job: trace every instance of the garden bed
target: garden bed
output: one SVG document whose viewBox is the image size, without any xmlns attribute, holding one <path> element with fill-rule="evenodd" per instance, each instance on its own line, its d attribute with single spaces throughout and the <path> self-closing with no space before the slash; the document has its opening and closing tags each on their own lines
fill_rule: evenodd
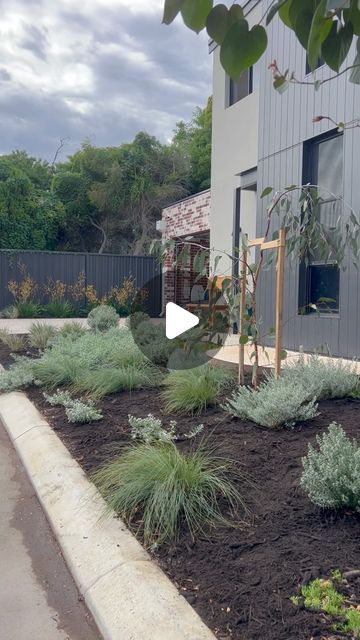
<svg viewBox="0 0 360 640">
<path fill-rule="evenodd" d="M 180 435 L 188 432 L 195 424 L 204 423 L 206 436 L 211 435 L 209 444 L 239 462 L 241 473 L 247 478 L 237 483 L 251 513 L 246 527 L 218 529 L 207 538 L 201 535 L 195 542 L 185 533 L 176 546 L 160 548 L 154 552 L 154 557 L 206 623 L 221 640 L 309 640 L 313 638 L 345 638 L 331 629 L 332 622 L 324 614 L 310 612 L 295 606 L 288 598 L 297 593 L 298 585 L 318 577 L 328 577 L 333 569 L 348 570 L 359 569 L 360 516 L 352 513 L 322 511 L 311 503 L 300 488 L 301 458 L 307 451 L 307 445 L 333 421 L 341 422 L 348 435 L 359 438 L 359 400 L 346 399 L 320 402 L 320 416 L 293 429 L 267 430 L 247 422 L 229 418 L 221 409 L 210 409 L 199 417 L 165 416 L 164 423 L 173 418 L 177 421 L 177 431 Z M 71 425 L 67 422 L 63 408 L 47 405 L 40 389 L 33 387 L 26 392 L 86 472 L 91 473 L 130 442 L 129 414 L 142 417 L 150 412 L 157 416 L 164 416 L 158 388 L 118 394 L 106 398 L 99 403 L 104 415 L 101 421 L 88 425 Z M 354 593 L 360 602 L 360 578 L 355 575 L 349 581 L 349 593 Z M 2 346 L 0 350 L 0 361 L 6 365 L 11 361 L 7 348 Z M 183 450 L 191 446 L 188 440 L 179 440 L 177 444 Z"/>
</svg>

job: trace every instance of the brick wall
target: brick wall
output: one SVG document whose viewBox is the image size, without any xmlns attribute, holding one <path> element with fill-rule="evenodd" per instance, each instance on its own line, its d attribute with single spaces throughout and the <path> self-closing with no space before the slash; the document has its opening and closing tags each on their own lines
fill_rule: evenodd
<svg viewBox="0 0 360 640">
<path fill-rule="evenodd" d="M 207 190 L 176 203 L 163 210 L 162 217 L 164 226 L 163 235 L 164 240 L 174 239 L 194 235 L 194 240 L 205 246 L 209 247 L 211 192 Z M 190 301 L 190 291 L 196 277 L 193 272 L 192 263 L 197 250 L 192 247 L 190 261 L 188 267 L 174 270 L 173 264 L 174 260 L 174 254 L 168 254 L 164 264 L 164 303 L 171 301 L 184 305 Z M 206 279 L 201 284 L 206 286 Z"/>
</svg>

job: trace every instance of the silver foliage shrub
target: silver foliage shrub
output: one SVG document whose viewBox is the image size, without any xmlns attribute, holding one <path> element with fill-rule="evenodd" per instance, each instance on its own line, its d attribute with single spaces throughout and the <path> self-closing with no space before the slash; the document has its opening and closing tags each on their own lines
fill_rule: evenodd
<svg viewBox="0 0 360 640">
<path fill-rule="evenodd" d="M 129 424 L 131 428 L 131 435 L 132 439 L 138 439 L 148 444 L 152 444 L 156 442 L 168 443 L 179 439 L 179 437 L 176 433 L 177 422 L 172 419 L 169 423 L 169 429 L 167 429 L 163 426 L 162 421 L 154 416 L 153 414 L 149 413 L 146 417 L 142 418 L 129 415 Z M 188 433 L 182 436 L 187 439 L 191 439 L 195 437 L 203 431 L 205 425 L 199 424 Z"/>
<path fill-rule="evenodd" d="M 289 377 L 282 377 L 276 380 L 272 375 L 267 380 L 259 385 L 258 390 L 243 386 L 238 387 L 223 406 L 226 411 L 236 417 L 249 420 L 264 427 L 275 428 L 283 425 L 292 426 L 296 423 L 314 418 L 317 414 L 317 407 L 316 398 L 309 399 L 309 394 L 303 387 Z"/>
<path fill-rule="evenodd" d="M 119 317 L 114 308 L 108 305 L 100 305 L 93 309 L 88 315 L 87 321 L 91 330 L 103 332 L 115 327 L 117 327 L 118 323 Z"/>
<path fill-rule="evenodd" d="M 33 384 L 34 380 L 33 360 L 23 356 L 21 357 L 17 357 L 14 363 L 6 370 L 0 372 L 0 392 L 9 392 Z"/>
<path fill-rule="evenodd" d="M 318 400 L 326 398 L 337 398 L 349 396 L 355 391 L 359 384 L 359 378 L 356 370 L 356 366 L 354 362 L 344 363 L 339 360 L 330 360 L 325 361 L 316 356 L 312 356 L 306 361 L 302 356 L 295 364 L 285 364 L 282 373 L 282 377 L 293 380 L 307 390 L 309 398 L 316 397 Z"/>
<path fill-rule="evenodd" d="M 65 408 L 65 412 L 69 422 L 76 423 L 87 423 L 102 419 L 103 415 L 95 406 L 95 404 L 91 401 L 85 401 L 78 399 L 73 399 L 68 391 L 57 390 L 57 391 L 54 395 L 43 394 L 48 403 L 53 406 L 62 406 Z"/>
<path fill-rule="evenodd" d="M 312 502 L 320 507 L 331 508 L 348 507 L 360 512 L 360 445 L 354 440 L 349 439 L 340 425 L 334 422 L 328 426 L 328 431 L 317 437 L 317 448 L 309 444 L 308 455 L 302 459 L 303 469 L 301 480 L 301 485 Z"/>
<path fill-rule="evenodd" d="M 78 399 L 74 399 L 71 404 L 65 407 L 65 412 L 70 423 L 87 423 L 99 420 L 103 417 L 101 412 L 96 408 L 92 402 L 84 402 Z"/>
</svg>

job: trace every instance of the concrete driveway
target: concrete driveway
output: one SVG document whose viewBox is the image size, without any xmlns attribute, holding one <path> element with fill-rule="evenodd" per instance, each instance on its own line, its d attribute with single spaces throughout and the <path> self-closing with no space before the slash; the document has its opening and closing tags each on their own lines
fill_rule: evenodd
<svg viewBox="0 0 360 640">
<path fill-rule="evenodd" d="M 1 423 L 0 424 L 0 617 L 0 640 L 100 640 L 100 636 L 90 615 L 80 598 L 76 587 L 69 573 L 30 483 Z"/>
</svg>

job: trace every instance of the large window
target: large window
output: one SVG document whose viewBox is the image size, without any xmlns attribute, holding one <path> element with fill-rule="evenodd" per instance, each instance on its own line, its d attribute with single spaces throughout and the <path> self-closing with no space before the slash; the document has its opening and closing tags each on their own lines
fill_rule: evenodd
<svg viewBox="0 0 360 640">
<path fill-rule="evenodd" d="M 338 134 L 329 134 L 304 143 L 303 170 L 303 180 L 304 184 L 318 185 L 318 194 L 321 198 L 320 211 L 320 218 L 323 225 L 327 227 L 330 233 L 342 211 L 341 198 L 343 191 L 343 136 Z M 302 264 L 300 268 L 299 305 L 301 309 L 307 313 L 312 312 L 314 304 L 323 313 L 337 312 L 339 308 L 339 288 L 340 284 L 339 269 L 336 263 L 329 258 L 325 263 L 323 257 L 317 254 L 316 249 L 308 259 L 307 265 Z"/>
<path fill-rule="evenodd" d="M 231 106 L 244 98 L 252 93 L 254 88 L 253 83 L 253 69 L 251 66 L 249 69 L 243 72 L 239 80 L 235 81 L 228 77 L 227 78 L 228 87 L 227 88 L 227 106 Z"/>
</svg>

